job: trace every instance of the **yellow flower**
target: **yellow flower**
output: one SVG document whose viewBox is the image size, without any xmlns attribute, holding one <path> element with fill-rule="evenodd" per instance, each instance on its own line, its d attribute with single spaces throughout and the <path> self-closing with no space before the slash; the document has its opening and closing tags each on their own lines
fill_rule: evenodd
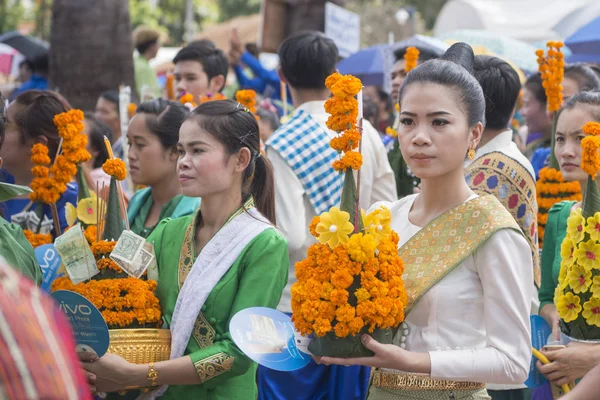
<svg viewBox="0 0 600 400">
<path fill-rule="evenodd" d="M 593 282 L 590 290 L 593 294 L 594 297 L 600 297 L 600 276 L 595 276 L 592 282 Z"/>
<path fill-rule="evenodd" d="M 568 273 L 566 278 L 568 282 L 574 293 L 585 293 L 588 289 L 592 283 L 591 279 L 592 275 L 589 270 L 579 265 L 574 265 Z"/>
<path fill-rule="evenodd" d="M 391 213 L 388 208 L 381 206 L 368 214 L 361 210 L 361 214 L 363 219 L 364 231 L 371 235 L 374 235 L 378 242 L 391 235 Z"/>
<path fill-rule="evenodd" d="M 353 224 L 349 222 L 350 217 L 349 213 L 342 211 L 336 207 L 332 207 L 329 212 L 325 212 L 320 215 L 320 221 L 316 227 L 316 231 L 319 235 L 318 238 L 319 242 L 324 244 L 326 243 L 332 248 L 336 246 L 340 243 L 347 243 L 349 239 L 349 235 L 353 232 L 354 228 Z"/>
<path fill-rule="evenodd" d="M 591 239 L 595 241 L 600 241 L 600 212 L 596 212 L 594 216 L 592 217 L 587 218 L 587 223 L 585 227 L 585 231 L 589 234 Z"/>
<path fill-rule="evenodd" d="M 77 220 L 77 210 L 74 205 L 70 203 L 66 203 L 65 208 L 65 216 L 68 226 L 70 226 L 74 225 L 76 220 Z"/>
<path fill-rule="evenodd" d="M 582 309 L 580 297 L 568 292 L 558 298 L 556 305 L 559 316 L 567 323 L 575 320 L 578 316 Z"/>
<path fill-rule="evenodd" d="M 572 266 L 566 264 L 564 258 L 562 262 L 561 260 L 561 265 L 559 273 L 558 282 L 558 288 L 559 286 L 561 290 L 564 290 L 568 285 L 567 274 L 568 276 L 569 268 Z"/>
<path fill-rule="evenodd" d="M 567 221 L 567 236 L 576 243 L 578 243 L 584 239 L 585 233 L 585 219 L 582 214 L 581 207 L 571 213 Z"/>
<path fill-rule="evenodd" d="M 588 325 L 600 327 L 600 298 L 592 298 L 583 305 L 584 310 L 582 314 L 586 321 Z"/>
<path fill-rule="evenodd" d="M 577 250 L 575 251 L 574 256 L 577 260 L 577 263 L 582 266 L 589 270 L 594 269 L 600 268 L 600 245 L 593 240 L 588 240 L 587 242 L 583 242 L 579 243 Z"/>
<path fill-rule="evenodd" d="M 98 200 L 94 193 L 90 198 L 86 198 L 79 201 L 77 207 L 77 218 L 82 222 L 87 225 L 97 224 L 98 210 L 98 202 L 102 202 L 102 200 Z"/>
<path fill-rule="evenodd" d="M 574 258 L 575 244 L 569 237 L 565 237 L 561 245 L 561 260 L 562 258 L 561 265 L 563 263 L 568 266 L 572 266 L 575 260 Z"/>
<path fill-rule="evenodd" d="M 358 233 L 351 236 L 349 240 L 347 245 L 348 249 L 348 253 L 352 260 L 360 263 L 364 263 L 373 258 L 377 244 L 373 236 L 369 235 L 363 235 L 362 233 Z"/>
</svg>

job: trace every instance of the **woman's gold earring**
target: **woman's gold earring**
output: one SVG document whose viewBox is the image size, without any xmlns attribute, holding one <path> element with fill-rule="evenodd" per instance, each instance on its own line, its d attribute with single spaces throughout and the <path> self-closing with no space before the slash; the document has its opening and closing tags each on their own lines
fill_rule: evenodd
<svg viewBox="0 0 600 400">
<path fill-rule="evenodd" d="M 475 158 L 476 152 L 474 147 L 473 147 L 468 151 L 467 156 L 469 160 L 473 160 Z"/>
</svg>

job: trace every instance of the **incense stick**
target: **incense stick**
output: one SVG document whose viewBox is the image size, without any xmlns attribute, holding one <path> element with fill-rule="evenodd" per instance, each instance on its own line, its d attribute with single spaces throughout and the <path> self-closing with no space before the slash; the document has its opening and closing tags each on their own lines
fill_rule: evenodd
<svg viewBox="0 0 600 400">
<path fill-rule="evenodd" d="M 99 184 L 96 180 L 95 184 L 96 188 L 96 201 L 97 205 L 96 210 L 96 238 L 96 242 L 100 241 L 99 235 L 99 231 L 100 211 L 100 199 L 99 188 Z"/>
</svg>

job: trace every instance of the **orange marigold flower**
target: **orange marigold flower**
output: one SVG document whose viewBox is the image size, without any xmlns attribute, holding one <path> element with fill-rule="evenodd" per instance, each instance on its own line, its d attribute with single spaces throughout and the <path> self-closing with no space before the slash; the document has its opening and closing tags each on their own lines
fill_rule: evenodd
<svg viewBox="0 0 600 400">
<path fill-rule="evenodd" d="M 121 160 L 117 158 L 107 160 L 103 165 L 102 168 L 105 173 L 111 176 L 120 181 L 124 180 L 127 175 L 125 163 Z"/>
<path fill-rule="evenodd" d="M 336 81 L 334 85 L 330 89 L 333 95 L 334 96 L 343 99 L 350 97 L 356 96 L 362 89 L 362 82 L 357 78 L 353 76 L 349 75 L 344 75 Z"/>
<path fill-rule="evenodd" d="M 128 108 L 128 114 L 130 119 L 134 116 L 137 110 L 137 105 L 134 103 L 129 103 Z"/>
<path fill-rule="evenodd" d="M 23 230 L 25 236 L 32 246 L 32 247 L 36 248 L 43 245 L 47 244 L 51 244 L 53 242 L 53 238 L 51 234 L 47 234 L 33 233 L 32 231 L 28 230 Z"/>
<path fill-rule="evenodd" d="M 318 233 L 316 230 L 316 226 L 320 223 L 320 217 L 318 216 L 314 216 L 316 217 L 313 217 L 309 226 L 309 230 L 312 236 L 317 237 L 318 237 L 319 234 Z"/>
<path fill-rule="evenodd" d="M 332 330 L 331 322 L 324 318 L 317 318 L 315 321 L 314 327 L 314 331 L 317 336 L 323 336 Z"/>
<path fill-rule="evenodd" d="M 596 122 L 587 122 L 582 128 L 582 132 L 587 135 L 591 135 L 598 136 L 600 135 L 600 123 Z"/>
<path fill-rule="evenodd" d="M 331 292 L 330 299 L 331 303 L 336 306 L 340 306 L 348 303 L 349 294 L 347 290 L 343 289 L 333 289 Z"/>
<path fill-rule="evenodd" d="M 329 89 L 331 90 L 332 87 L 336 84 L 338 80 L 342 78 L 342 76 L 340 73 L 336 72 L 335 72 L 330 75 L 327 78 L 325 82 L 325 86 Z"/>
<path fill-rule="evenodd" d="M 406 51 L 404 56 L 405 62 L 405 68 L 404 68 L 407 73 L 416 67 L 418 63 L 418 60 L 420 52 L 416 47 L 411 46 L 406 49 Z"/>
<path fill-rule="evenodd" d="M 350 334 L 350 330 L 348 324 L 339 322 L 334 326 L 334 331 L 336 336 L 342 338 L 346 337 Z"/>
<path fill-rule="evenodd" d="M 581 169 L 589 175 L 590 175 L 594 180 L 600 169 L 600 154 L 597 152 L 600 148 L 600 137 L 592 135 L 584 137 L 581 142 L 582 150 L 582 154 Z"/>
<path fill-rule="evenodd" d="M 97 227 L 94 225 L 90 225 L 84 229 L 84 235 L 86 239 L 90 245 L 96 241 L 97 235 Z"/>
<path fill-rule="evenodd" d="M 45 145 L 38 143 L 33 145 L 31 153 L 31 159 L 34 164 L 41 165 L 47 165 L 51 163 L 51 160 L 48 154 L 49 150 Z"/>
<path fill-rule="evenodd" d="M 342 270 L 337 270 L 339 271 L 334 272 L 331 279 L 331 282 L 336 288 L 341 289 L 347 289 L 353 282 L 353 278 L 351 274 L 346 271 Z"/>
</svg>

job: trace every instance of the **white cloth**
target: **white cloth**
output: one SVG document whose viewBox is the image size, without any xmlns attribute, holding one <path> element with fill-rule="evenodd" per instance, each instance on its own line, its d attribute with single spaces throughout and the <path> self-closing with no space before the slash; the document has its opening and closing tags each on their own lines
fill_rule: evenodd
<svg viewBox="0 0 600 400">
<path fill-rule="evenodd" d="M 527 378 L 531 356 L 530 324 L 529 313 L 533 275 L 532 268 L 522 268 L 523 263 L 532 263 L 531 252 L 525 238 L 518 233 L 509 229 L 502 229 L 495 233 L 461 264 L 423 295 L 410 312 L 394 337 L 394 343 L 414 352 L 428 352 L 431 359 L 431 377 L 436 379 L 513 384 L 522 384 Z M 392 228 L 400 235 L 400 247 L 422 228 L 409 222 L 408 215 L 417 195 L 411 195 L 391 204 L 383 204 L 390 208 L 392 219 Z"/>
<path fill-rule="evenodd" d="M 308 229 L 312 219 L 316 214 L 306 194 L 303 186 L 284 158 L 267 145 L 266 154 L 273 166 L 275 185 L 275 197 L 277 225 L 288 242 L 290 259 L 290 269 L 288 283 L 285 288 L 277 310 L 291 313 L 291 285 L 296 282 L 294 267 L 295 263 L 305 258 L 308 247 L 315 242 Z M 362 150 L 363 164 L 361 171 L 360 194 L 360 204 L 365 210 L 377 201 L 394 201 L 397 197 L 395 179 L 387 157 L 387 153 L 377 131 L 366 119 L 363 126 Z M 326 128 L 325 123 L 329 116 L 324 109 L 324 101 L 313 101 L 305 103 L 298 107 L 311 115 L 316 121 L 324 126 L 332 139 L 337 133 Z"/>
<path fill-rule="evenodd" d="M 182 357 L 190 339 L 195 322 L 207 298 L 215 286 L 251 241 L 257 236 L 267 229 L 275 229 L 257 209 L 253 208 L 247 211 L 243 212 L 219 230 L 203 249 L 194 263 L 179 293 L 172 317 L 170 329 L 172 337 L 170 360 Z M 157 395 L 161 395 L 166 390 L 167 385 L 159 390 Z"/>
<path fill-rule="evenodd" d="M 466 170 L 476 159 L 493 152 L 499 152 L 515 160 L 525 167 L 535 181 L 535 171 L 529 159 L 523 155 L 512 139 L 513 134 L 511 130 L 506 130 L 495 137 L 477 150 L 475 159 L 471 161 L 467 159 L 464 165 Z M 531 314 L 535 315 L 538 313 L 539 305 L 538 291 L 533 281 L 532 285 Z M 505 390 L 525 388 L 525 385 L 508 385 L 488 384 L 486 388 L 493 390 Z"/>
</svg>

